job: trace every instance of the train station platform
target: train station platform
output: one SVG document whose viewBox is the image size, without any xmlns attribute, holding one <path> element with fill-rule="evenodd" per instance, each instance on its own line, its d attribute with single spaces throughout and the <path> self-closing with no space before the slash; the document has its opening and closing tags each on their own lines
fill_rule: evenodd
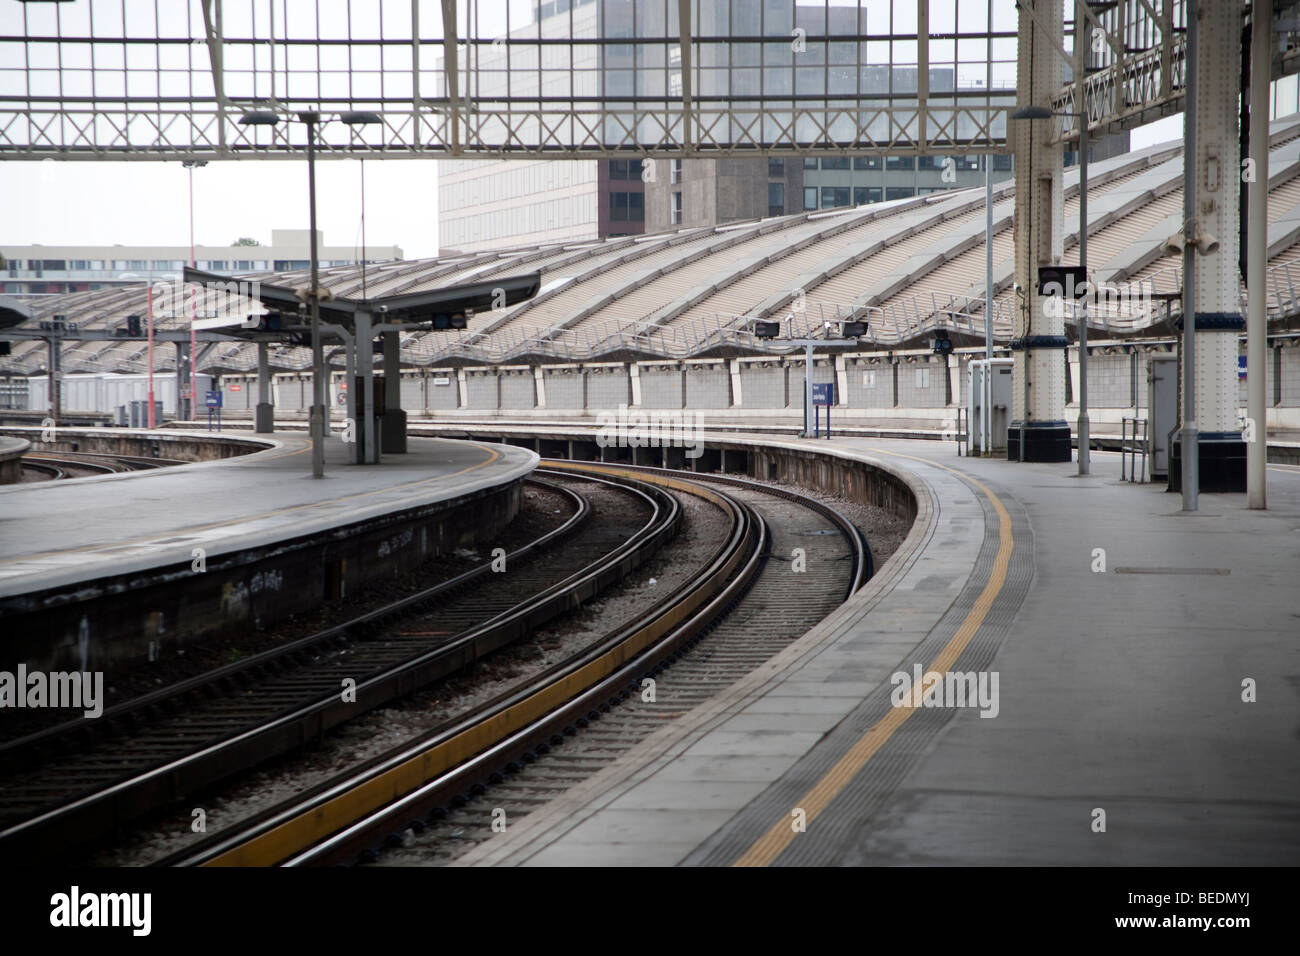
<svg viewBox="0 0 1300 956">
<path fill-rule="evenodd" d="M 1199 512 L 1187 515 L 1163 486 L 1122 483 L 1118 455 L 1094 452 L 1092 476 L 1077 477 L 1075 464 L 1027 464 L 956 456 L 951 444 L 847 438 L 818 442 L 770 437 L 753 441 L 857 458 L 905 476 L 918 498 L 918 516 L 903 546 L 856 595 L 814 629 L 725 693 L 665 726 L 612 765 L 459 859 L 458 865 L 896 865 L 970 864 L 1097 865 L 1293 865 L 1300 861 L 1300 761 L 1295 760 L 1295 732 L 1300 723 L 1300 617 L 1294 597 L 1300 562 L 1300 468 L 1270 465 L 1269 511 L 1249 511 L 1243 495 L 1201 495 Z M 961 707 L 955 691 L 974 691 Z M 946 677 L 936 691 L 929 672 Z"/>
<path fill-rule="evenodd" d="M 264 449 L 236 457 L 83 479 L 19 484 L 0 487 L 0 611 L 25 629 L 79 627 L 77 615 L 67 609 L 88 601 L 135 595 L 123 608 L 131 619 L 112 625 L 103 605 L 87 616 L 92 638 L 120 632 L 130 646 L 137 632 L 152 630 L 176 640 L 188 622 L 201 630 L 202 617 L 266 622 L 282 609 L 321 600 L 323 592 L 407 568 L 435 553 L 502 527 L 515 516 L 520 483 L 536 466 L 538 457 L 530 451 L 497 444 L 429 438 L 411 439 L 406 455 L 385 455 L 380 465 L 359 466 L 348 461 L 348 447 L 333 438 L 326 443 L 325 479 L 311 477 L 310 439 L 288 432 L 256 437 Z M 61 613 L 58 622 L 20 616 Z"/>
</svg>

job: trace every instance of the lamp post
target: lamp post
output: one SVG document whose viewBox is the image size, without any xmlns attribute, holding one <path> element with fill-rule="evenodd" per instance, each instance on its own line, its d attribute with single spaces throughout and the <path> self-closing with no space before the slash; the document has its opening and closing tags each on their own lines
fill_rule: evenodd
<svg viewBox="0 0 1300 956">
<path fill-rule="evenodd" d="M 316 131 L 322 120 L 321 112 L 313 111 L 301 111 L 296 114 L 297 120 L 307 126 L 307 142 L 311 279 L 308 297 L 310 304 L 313 377 L 313 399 L 309 417 L 312 446 L 312 474 L 314 478 L 324 478 L 324 442 L 328 419 L 327 396 L 319 313 L 319 264 L 317 238 L 316 200 L 314 164 Z M 272 111 L 258 110 L 245 113 L 238 122 L 242 125 L 271 126 L 278 124 L 280 117 Z M 351 126 L 379 123 L 380 117 L 372 112 L 351 111 L 339 113 L 339 119 Z"/>
<path fill-rule="evenodd" d="M 1084 275 L 1086 294 L 1082 298 L 1082 309 L 1078 317 L 1080 381 L 1077 428 L 1079 445 L 1078 458 L 1078 475 L 1090 474 L 1090 422 L 1088 412 L 1087 370 L 1088 366 L 1087 342 L 1088 338 L 1088 297 L 1092 292 L 1087 277 L 1087 253 L 1088 125 L 1085 113 L 1054 112 L 1044 107 L 1028 106 L 1013 111 L 1009 117 L 1014 120 L 1035 120 L 1056 117 L 1072 117 L 1079 121 L 1080 137 L 1079 147 L 1080 193 L 1078 236 L 1079 252 L 1079 265 Z M 1030 282 L 1036 282 L 1036 277 L 1031 275 Z"/>
</svg>

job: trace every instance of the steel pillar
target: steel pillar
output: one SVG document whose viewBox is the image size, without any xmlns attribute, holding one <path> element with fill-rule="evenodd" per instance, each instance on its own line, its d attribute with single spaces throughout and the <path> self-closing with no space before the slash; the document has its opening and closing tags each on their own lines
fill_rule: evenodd
<svg viewBox="0 0 1300 956">
<path fill-rule="evenodd" d="M 400 340 L 398 331 L 386 331 L 382 333 L 383 351 L 383 364 L 385 380 L 385 406 L 381 426 L 381 448 L 384 453 L 405 453 L 407 449 L 405 412 L 401 409 Z"/>
<path fill-rule="evenodd" d="M 1020 120 L 1010 124 L 1009 136 L 1013 145 L 1016 189 L 1014 226 L 1016 301 L 1015 339 L 1012 343 L 1014 364 L 1013 413 L 1008 439 L 1008 459 L 1021 461 L 1062 462 L 1071 461 L 1070 429 L 1065 419 L 1063 350 L 1066 346 L 1063 309 L 1043 307 L 1047 299 L 1039 294 L 1037 278 L 1039 267 L 1061 263 L 1063 250 L 1063 145 L 1056 140 L 1055 120 Z M 1017 107 L 1035 106 L 1051 110 L 1053 97 L 1062 85 L 1063 4 L 1036 0 L 1031 11 L 1019 6 Z"/>
<path fill-rule="evenodd" d="M 61 343 L 59 337 L 55 335 L 47 338 L 48 358 L 48 404 L 50 417 L 57 426 L 62 410 L 61 403 Z"/>
<path fill-rule="evenodd" d="M 1188 146 L 1193 164 L 1194 234 L 1185 234 L 1185 255 L 1193 257 L 1191 307 L 1184 310 L 1194 316 L 1194 345 L 1190 363 L 1185 349 L 1180 358 L 1193 383 L 1190 397 L 1184 392 L 1183 438 L 1173 448 L 1169 480 L 1174 490 L 1183 490 L 1183 444 L 1198 449 L 1191 463 L 1200 479 L 1191 483 L 1184 509 L 1195 510 L 1196 492 L 1246 492 L 1246 450 L 1237 421 L 1237 343 L 1246 326 L 1240 307 L 1239 244 L 1239 108 L 1241 53 L 1241 4 L 1202 2 L 1188 8 L 1198 8 L 1195 33 L 1193 137 Z M 1255 228 L 1267 229 L 1262 221 Z"/>
<path fill-rule="evenodd" d="M 355 342 L 356 361 L 358 365 L 357 372 L 361 379 L 361 394 L 356 398 L 361 414 L 357 425 L 360 440 L 358 446 L 359 464 L 373 464 L 378 462 L 378 444 L 376 440 L 375 425 L 373 374 L 373 346 L 372 317 L 369 312 L 362 310 L 355 314 L 356 337 Z"/>
<path fill-rule="evenodd" d="M 1253 0 L 1252 9 L 1250 88 L 1250 132 L 1249 155 L 1255 162 L 1254 181 L 1248 185 L 1248 292 L 1247 347 L 1247 416 L 1254 424 L 1253 441 L 1247 442 L 1247 480 L 1248 508 L 1266 509 L 1266 477 L 1267 437 L 1265 400 L 1267 348 L 1266 343 L 1266 297 L 1269 158 L 1268 145 L 1268 106 L 1272 49 L 1273 0 Z"/>
<path fill-rule="evenodd" d="M 189 377 L 187 369 L 187 344 L 178 340 L 175 344 L 176 356 L 176 394 L 177 398 L 176 417 L 181 420 L 193 420 L 193 395 L 187 403 L 184 393 Z"/>
<path fill-rule="evenodd" d="M 258 396 L 255 412 L 255 432 L 260 433 L 271 433 L 274 429 L 274 404 L 272 399 L 269 366 L 269 347 L 267 342 L 260 340 L 257 344 L 258 376 Z"/>
</svg>

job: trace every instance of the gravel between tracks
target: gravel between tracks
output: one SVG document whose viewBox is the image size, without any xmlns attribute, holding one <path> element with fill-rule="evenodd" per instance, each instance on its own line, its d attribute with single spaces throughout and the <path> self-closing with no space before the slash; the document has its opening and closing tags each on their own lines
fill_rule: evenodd
<svg viewBox="0 0 1300 956">
<path fill-rule="evenodd" d="M 193 809 L 203 809 L 209 833 L 297 793 L 417 735 L 541 672 L 606 632 L 615 622 L 635 616 L 688 578 L 718 546 L 728 526 L 724 516 L 700 499 L 683 495 L 684 521 L 676 540 L 622 584 L 533 635 L 529 640 L 492 654 L 462 672 L 396 704 L 361 715 L 330 733 L 319 748 L 275 762 L 134 831 L 121 844 L 88 860 L 94 866 L 139 866 L 181 849 L 198 835 L 191 831 Z M 591 520 L 600 520 L 600 499 L 613 493 L 584 484 L 578 486 L 598 507 Z"/>
</svg>

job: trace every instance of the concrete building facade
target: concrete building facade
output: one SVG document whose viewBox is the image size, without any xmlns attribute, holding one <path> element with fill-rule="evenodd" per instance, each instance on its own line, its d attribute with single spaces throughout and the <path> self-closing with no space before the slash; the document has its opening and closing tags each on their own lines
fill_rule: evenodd
<svg viewBox="0 0 1300 956">
<path fill-rule="evenodd" d="M 4 263 L 0 270 L 0 292 L 8 294 L 52 294 L 83 291 L 162 280 L 178 280 L 191 259 L 190 246 L 61 246 L 2 244 L 0 250 Z M 306 269 L 310 267 L 310 230 L 301 229 L 273 230 L 271 244 L 255 246 L 195 246 L 193 254 L 197 269 L 229 274 L 279 272 Z M 358 247 L 326 245 L 323 232 L 317 231 L 319 265 L 325 267 L 359 264 L 363 257 Z M 369 263 L 403 258 L 402 248 L 395 246 L 367 246 L 364 258 Z"/>
</svg>

